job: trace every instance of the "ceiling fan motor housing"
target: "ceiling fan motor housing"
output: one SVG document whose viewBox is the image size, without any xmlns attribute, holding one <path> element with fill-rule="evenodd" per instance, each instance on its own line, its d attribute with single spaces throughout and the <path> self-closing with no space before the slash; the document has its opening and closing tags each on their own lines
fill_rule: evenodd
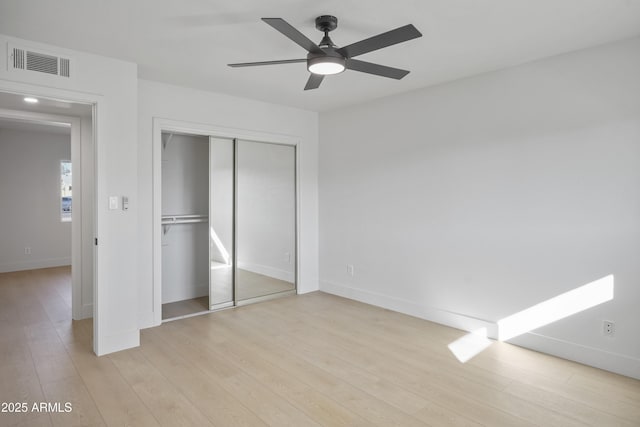
<svg viewBox="0 0 640 427">
<path fill-rule="evenodd" d="M 316 18 L 315 23 L 316 28 L 321 31 L 326 33 L 335 30 L 337 27 L 338 21 L 336 17 L 331 15 L 323 15 Z"/>
</svg>

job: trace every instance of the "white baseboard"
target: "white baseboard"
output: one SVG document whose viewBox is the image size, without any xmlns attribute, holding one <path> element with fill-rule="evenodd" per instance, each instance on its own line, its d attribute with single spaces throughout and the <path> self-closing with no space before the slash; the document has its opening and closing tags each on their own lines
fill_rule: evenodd
<svg viewBox="0 0 640 427">
<path fill-rule="evenodd" d="M 320 281 L 320 291 L 351 299 L 373 305 L 434 322 L 466 331 L 472 331 L 483 327 L 487 329 L 489 336 L 497 336 L 497 324 L 485 320 L 473 318 L 462 314 L 451 312 L 433 307 L 423 306 L 410 301 L 344 285 L 326 281 Z"/>
<path fill-rule="evenodd" d="M 385 295 L 329 281 L 320 281 L 320 287 L 321 291 L 413 316 L 444 325 L 467 331 L 472 331 L 486 326 L 489 337 L 497 338 L 497 325 L 493 322 L 464 315 L 432 307 L 423 306 L 411 301 Z M 634 378 L 640 379 L 640 360 L 620 354 L 607 352 L 602 350 L 530 332 L 507 342 L 533 350 L 574 361 L 591 366 Z"/>
<path fill-rule="evenodd" d="M 273 268 L 273 267 L 256 264 L 246 263 L 242 263 L 238 262 L 238 268 L 258 274 L 289 282 L 294 282 L 295 280 L 294 273 L 279 269 Z"/>
<path fill-rule="evenodd" d="M 519 346 L 573 361 L 633 378 L 640 379 L 640 360 L 617 353 L 608 352 L 604 350 L 591 347 L 531 332 L 509 340 L 508 342 Z"/>
<path fill-rule="evenodd" d="M 84 304 L 81 309 L 81 319 L 85 319 L 94 317 L 93 316 L 93 304 Z"/>
<path fill-rule="evenodd" d="M 51 258 L 34 260 L 14 262 L 0 264 L 0 273 L 19 271 L 30 270 L 45 268 L 64 266 L 71 266 L 71 257 L 62 257 L 60 258 Z"/>
</svg>

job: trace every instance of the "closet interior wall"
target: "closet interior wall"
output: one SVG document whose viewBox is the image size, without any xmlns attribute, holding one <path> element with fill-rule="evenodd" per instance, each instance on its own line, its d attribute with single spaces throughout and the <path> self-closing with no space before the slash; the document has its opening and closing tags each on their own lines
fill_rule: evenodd
<svg viewBox="0 0 640 427">
<path fill-rule="evenodd" d="M 162 239 L 162 304 L 209 296 L 209 239 L 208 235 L 209 187 L 209 138 L 205 136 L 198 136 L 163 133 L 162 168 L 162 218 L 198 215 L 199 220 L 177 222 L 172 225 L 164 225 Z M 201 309 L 208 310 L 208 300 Z"/>
</svg>

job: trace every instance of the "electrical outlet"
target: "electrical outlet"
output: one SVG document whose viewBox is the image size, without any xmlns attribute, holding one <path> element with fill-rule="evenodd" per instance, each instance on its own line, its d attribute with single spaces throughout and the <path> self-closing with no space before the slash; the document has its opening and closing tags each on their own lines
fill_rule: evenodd
<svg viewBox="0 0 640 427">
<path fill-rule="evenodd" d="M 31 247 L 25 247 L 24 250 L 24 254 L 26 255 L 30 255 L 31 253 Z"/>
<path fill-rule="evenodd" d="M 289 264 L 291 264 L 291 253 L 287 252 L 285 252 L 284 257 L 284 261 Z"/>
<path fill-rule="evenodd" d="M 351 275 L 349 276 L 354 276 L 354 266 L 350 264 L 347 264 L 346 268 L 347 274 Z"/>
<path fill-rule="evenodd" d="M 615 332 L 615 323 L 611 321 L 605 321 L 607 320 L 603 321 L 603 334 L 606 336 L 613 336 Z"/>
</svg>

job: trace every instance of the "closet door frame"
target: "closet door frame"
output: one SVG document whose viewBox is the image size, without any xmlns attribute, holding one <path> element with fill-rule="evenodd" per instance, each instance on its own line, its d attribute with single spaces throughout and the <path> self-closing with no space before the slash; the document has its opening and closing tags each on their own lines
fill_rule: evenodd
<svg viewBox="0 0 640 427">
<path fill-rule="evenodd" d="M 300 138 L 295 136 L 216 126 L 162 118 L 153 117 L 153 168 L 152 172 L 153 188 L 153 203 L 152 224 L 153 244 L 152 263 L 153 267 L 152 290 L 153 326 L 161 325 L 162 321 L 162 219 L 162 133 L 183 133 L 201 136 L 266 143 L 290 146 L 294 147 L 295 153 L 295 254 L 294 274 L 296 289 L 290 293 L 297 293 L 299 288 L 301 258 L 299 249 L 300 245 L 300 166 L 301 149 Z M 251 300 L 251 302 L 270 298 L 267 297 Z M 234 305 L 238 305 L 235 296 L 234 289 Z M 274 296 L 281 296 L 289 294 L 285 292 Z M 234 253 L 234 271 L 236 261 Z"/>
</svg>

